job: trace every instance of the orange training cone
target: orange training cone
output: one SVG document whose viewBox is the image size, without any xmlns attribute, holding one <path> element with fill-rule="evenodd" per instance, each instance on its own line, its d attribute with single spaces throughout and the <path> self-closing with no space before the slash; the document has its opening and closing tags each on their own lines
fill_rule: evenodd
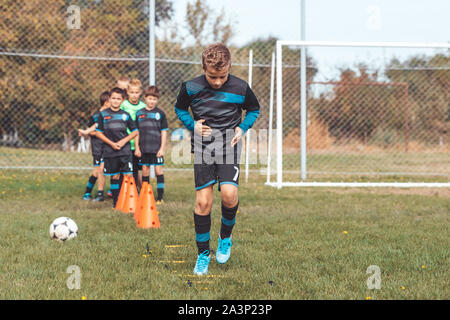
<svg viewBox="0 0 450 320">
<path fill-rule="evenodd" d="M 137 224 L 138 222 L 139 224 L 140 217 L 144 203 L 144 199 L 146 194 L 148 191 L 148 185 L 149 185 L 147 181 L 146 181 L 144 182 L 143 182 L 140 193 L 138 199 L 138 204 L 136 209 L 134 213 L 134 218 Z"/>
<path fill-rule="evenodd" d="M 142 208 L 139 215 L 138 227 L 143 228 L 160 228 L 160 223 L 157 211 L 156 210 L 156 205 L 154 197 L 152 188 L 149 183 L 144 196 L 143 201 Z"/>
<path fill-rule="evenodd" d="M 135 177 L 131 176 L 128 179 L 128 184 L 125 196 L 124 205 L 123 203 L 122 212 L 125 213 L 134 213 L 137 207 L 138 201 L 138 194 L 134 178 Z"/>
<path fill-rule="evenodd" d="M 121 211 L 124 203 L 125 201 L 125 197 L 127 192 L 128 184 L 128 176 L 123 176 L 123 181 L 120 190 L 118 198 L 115 209 Z"/>
</svg>

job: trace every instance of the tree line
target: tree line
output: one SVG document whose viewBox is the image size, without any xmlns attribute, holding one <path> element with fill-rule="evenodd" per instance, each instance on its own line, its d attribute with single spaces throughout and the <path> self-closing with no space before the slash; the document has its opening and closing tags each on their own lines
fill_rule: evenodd
<svg viewBox="0 0 450 320">
<path fill-rule="evenodd" d="M 148 85 L 148 1 L 130 0 L 113 0 L 79 1 L 81 21 L 79 30 L 67 28 L 69 0 L 44 1 L 40 0 L 0 2 L 0 81 L 0 130 L 2 135 L 10 135 L 17 130 L 21 146 L 60 148 L 63 142 L 69 147 L 76 139 L 76 129 L 85 125 L 89 116 L 98 108 L 98 95 L 115 85 L 115 80 L 123 75 L 140 78 L 144 85 Z M 393 59 L 382 76 L 376 72 L 369 73 L 363 65 L 357 70 L 349 68 L 341 70 L 337 83 L 317 96 L 308 91 L 309 116 L 324 123 L 331 135 L 337 139 L 358 139 L 366 143 L 381 133 L 386 141 L 400 134 L 408 122 L 412 138 L 430 134 L 436 139 L 448 134 L 450 115 L 449 87 L 450 83 L 449 55 L 437 54 L 432 57 L 413 57 L 405 61 Z M 172 110 L 181 82 L 201 74 L 200 58 L 203 47 L 210 42 L 222 42 L 229 45 L 233 58 L 232 73 L 244 79 L 248 78 L 248 53 L 251 48 L 254 56 L 253 89 L 260 100 L 263 113 L 255 126 L 268 128 L 268 116 L 271 56 L 277 39 L 273 37 L 255 39 L 240 47 L 232 44 L 233 37 L 238 31 L 232 18 L 226 16 L 224 9 L 219 10 L 209 7 L 205 0 L 192 0 L 187 4 L 184 24 L 180 25 L 174 19 L 173 0 L 156 0 L 156 21 L 158 28 L 156 44 L 156 80 L 163 94 L 159 105 L 166 111 L 171 127 L 181 126 Z M 283 82 L 286 134 L 299 125 L 299 71 L 300 51 L 296 48 L 287 48 L 284 54 Z M 368 82 L 408 83 L 408 101 L 409 111 L 406 119 L 404 106 L 405 92 L 395 86 L 366 86 Z M 319 71 L 313 57 L 307 56 L 307 81 L 313 83 Z M 104 57 L 97 60 L 90 57 Z M 84 58 L 67 58 L 75 56 Z"/>
</svg>

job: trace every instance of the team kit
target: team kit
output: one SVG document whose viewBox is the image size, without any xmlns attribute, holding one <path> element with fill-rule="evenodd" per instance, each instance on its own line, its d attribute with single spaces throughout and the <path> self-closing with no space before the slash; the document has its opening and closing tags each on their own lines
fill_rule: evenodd
<svg viewBox="0 0 450 320">
<path fill-rule="evenodd" d="M 258 100 L 247 82 L 231 74 L 231 55 L 229 50 L 224 44 L 216 43 L 205 48 L 202 54 L 202 75 L 182 83 L 173 109 L 179 120 L 191 133 L 191 151 L 193 155 L 194 185 L 196 196 L 193 214 L 197 251 L 197 259 L 193 272 L 197 275 L 206 275 L 211 258 L 210 242 L 211 214 L 213 199 L 213 188 L 216 184 L 220 192 L 222 216 L 215 259 L 220 265 L 227 262 L 231 256 L 232 232 L 240 202 L 238 194 L 240 166 L 239 162 L 242 145 L 242 137 L 254 124 L 260 113 L 260 106 Z M 149 86 L 143 89 L 140 80 L 121 77 L 116 81 L 116 86 L 100 95 L 100 106 L 90 118 L 86 129 L 79 129 L 79 135 L 91 138 L 93 170 L 89 178 L 82 200 L 104 201 L 105 177 L 110 176 L 110 190 L 106 193 L 113 198 L 113 208 L 118 201 L 122 180 L 125 176 L 133 177 L 139 190 L 144 182 L 150 182 L 150 168 L 154 166 L 157 189 L 156 205 L 162 205 L 164 201 L 165 182 L 163 168 L 169 127 L 165 112 L 157 105 L 162 93 L 157 86 Z M 97 181 L 97 194 L 95 198 L 91 193 Z"/>
</svg>

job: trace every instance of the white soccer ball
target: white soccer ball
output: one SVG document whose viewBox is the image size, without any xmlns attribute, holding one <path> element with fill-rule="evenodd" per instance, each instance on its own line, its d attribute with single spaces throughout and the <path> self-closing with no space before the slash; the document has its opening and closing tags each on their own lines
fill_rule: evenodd
<svg viewBox="0 0 450 320">
<path fill-rule="evenodd" d="M 59 217 L 52 222 L 49 229 L 50 237 L 55 240 L 59 241 L 63 241 L 70 240 L 76 237 L 78 233 L 78 228 L 75 222 L 71 218 L 65 217 Z"/>
</svg>

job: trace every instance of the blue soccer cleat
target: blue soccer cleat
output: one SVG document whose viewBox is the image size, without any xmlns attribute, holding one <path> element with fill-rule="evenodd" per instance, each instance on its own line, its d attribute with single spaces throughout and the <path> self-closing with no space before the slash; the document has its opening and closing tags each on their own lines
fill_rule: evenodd
<svg viewBox="0 0 450 320">
<path fill-rule="evenodd" d="M 194 270 L 194 274 L 197 275 L 201 276 L 202 275 L 206 275 L 208 272 L 208 268 L 211 257 L 210 258 L 209 250 L 205 250 L 205 251 L 198 255 L 197 261 Z"/>
<path fill-rule="evenodd" d="M 216 260 L 219 264 L 223 264 L 227 262 L 230 257 L 231 253 L 231 248 L 232 244 L 231 239 L 231 235 L 229 238 L 221 239 L 219 234 L 218 247 L 216 254 Z"/>
<path fill-rule="evenodd" d="M 84 200 L 91 200 L 92 198 L 91 199 L 91 194 L 89 193 L 85 193 L 82 198 Z"/>
</svg>

